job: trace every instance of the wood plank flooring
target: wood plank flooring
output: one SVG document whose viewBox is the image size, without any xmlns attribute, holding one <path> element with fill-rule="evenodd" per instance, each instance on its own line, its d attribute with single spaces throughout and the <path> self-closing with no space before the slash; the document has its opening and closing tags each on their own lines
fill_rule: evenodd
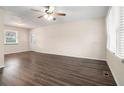
<svg viewBox="0 0 124 93">
<path fill-rule="evenodd" d="M 78 58 L 69 57 L 56 55 L 47 54 L 34 52 L 24 52 L 22 53 L 17 53 L 13 54 L 5 55 L 5 67 L 4 69 L 0 69 L 0 85 L 22 86 L 28 86 L 26 85 L 33 86 L 35 85 L 38 86 L 42 85 L 47 86 L 66 86 L 64 85 L 71 86 L 98 86 L 96 85 L 105 86 L 111 86 L 116 85 L 116 84 L 110 71 L 105 61 L 94 60 Z"/>
</svg>

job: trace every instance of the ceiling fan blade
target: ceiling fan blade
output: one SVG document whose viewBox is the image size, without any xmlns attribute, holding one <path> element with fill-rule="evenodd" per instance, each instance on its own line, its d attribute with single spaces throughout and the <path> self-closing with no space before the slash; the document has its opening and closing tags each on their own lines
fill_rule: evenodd
<svg viewBox="0 0 124 93">
<path fill-rule="evenodd" d="M 49 6 L 48 10 L 51 14 L 55 9 L 55 6 Z"/>
<path fill-rule="evenodd" d="M 42 12 L 42 11 L 34 9 L 29 9 L 36 12 Z"/>
<path fill-rule="evenodd" d="M 41 18 L 45 16 L 43 15 L 36 18 Z"/>
<path fill-rule="evenodd" d="M 66 16 L 66 14 L 64 13 L 54 13 L 51 15 L 58 16 Z"/>
</svg>

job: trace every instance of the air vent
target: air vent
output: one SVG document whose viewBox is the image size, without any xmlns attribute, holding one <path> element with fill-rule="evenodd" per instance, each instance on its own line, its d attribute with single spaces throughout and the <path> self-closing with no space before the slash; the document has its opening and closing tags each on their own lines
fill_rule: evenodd
<svg viewBox="0 0 124 93">
<path fill-rule="evenodd" d="M 103 71 L 103 76 L 105 77 L 109 77 L 109 72 L 107 71 Z"/>
</svg>

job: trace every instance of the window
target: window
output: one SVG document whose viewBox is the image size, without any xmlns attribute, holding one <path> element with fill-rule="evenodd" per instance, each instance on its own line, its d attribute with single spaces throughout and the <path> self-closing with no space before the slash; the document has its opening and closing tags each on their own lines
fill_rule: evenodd
<svg viewBox="0 0 124 93">
<path fill-rule="evenodd" d="M 17 32 L 15 31 L 5 31 L 5 35 L 3 36 L 5 36 L 4 43 L 7 44 L 17 44 L 18 43 L 17 36 Z"/>
<path fill-rule="evenodd" d="M 31 33 L 30 34 L 31 38 L 30 36 L 31 44 L 36 44 L 36 38 L 35 34 Z"/>
<path fill-rule="evenodd" d="M 124 7 L 118 7 L 114 6 L 116 7 L 111 7 L 106 20 L 107 24 L 107 49 L 114 53 L 116 54 L 114 55 L 120 56 L 118 57 L 124 58 Z"/>
<path fill-rule="evenodd" d="M 120 22 L 119 29 L 117 34 L 118 38 L 117 37 L 118 45 L 117 50 L 119 51 L 117 51 L 119 56 L 122 58 L 124 58 L 124 7 L 120 7 Z"/>
</svg>

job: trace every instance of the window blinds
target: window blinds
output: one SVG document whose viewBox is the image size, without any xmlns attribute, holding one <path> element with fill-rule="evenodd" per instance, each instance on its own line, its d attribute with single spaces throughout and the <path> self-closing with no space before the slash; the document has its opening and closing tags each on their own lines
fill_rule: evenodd
<svg viewBox="0 0 124 93">
<path fill-rule="evenodd" d="M 107 21 L 107 49 L 108 49 L 113 53 L 118 56 L 122 58 L 124 58 L 124 7 L 120 7 L 115 6 L 111 7 L 107 17 L 106 23 Z"/>
<path fill-rule="evenodd" d="M 118 32 L 117 35 L 117 51 L 118 49 L 117 54 L 122 58 L 124 58 L 124 7 L 120 7 L 120 25 L 119 23 L 120 27 L 119 25 L 119 31 L 116 32 Z"/>
</svg>

